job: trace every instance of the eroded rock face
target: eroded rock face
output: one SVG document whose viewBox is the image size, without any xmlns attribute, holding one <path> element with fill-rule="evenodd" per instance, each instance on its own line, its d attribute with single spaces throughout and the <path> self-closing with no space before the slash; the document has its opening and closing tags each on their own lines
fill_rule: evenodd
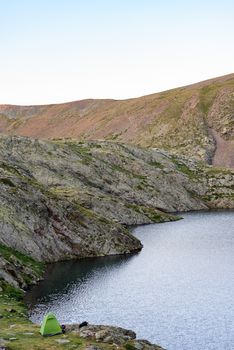
<svg viewBox="0 0 234 350">
<path fill-rule="evenodd" d="M 142 246 L 138 239 L 132 236 L 126 228 L 126 225 L 142 224 L 166 221 L 174 219 L 168 212 L 206 209 L 212 207 L 234 208 L 233 196 L 233 172 L 214 169 L 183 157 L 178 157 L 163 151 L 154 149 L 146 150 L 134 146 L 105 142 L 90 142 L 82 143 L 72 140 L 55 140 L 51 142 L 41 141 L 23 137 L 1 137 L 0 145 L 0 243 L 41 261 L 56 261 L 65 259 L 128 253 L 140 250 Z"/>
<path fill-rule="evenodd" d="M 26 290 L 29 285 L 35 284 L 39 281 L 40 277 L 40 272 L 43 271 L 39 269 L 33 264 L 38 264 L 31 259 L 30 259 L 25 262 L 21 259 L 16 257 L 13 253 L 4 258 L 0 252 L 0 293 L 3 289 L 1 286 L 1 282 L 3 281 L 18 289 Z"/>
<path fill-rule="evenodd" d="M 19 264 L 14 264 L 13 262 L 11 263 L 2 257 L 0 257 L 0 279 L 2 279 L 8 283 L 16 288 L 24 288 L 27 286 L 26 285 L 23 278 L 22 278 L 21 274 L 25 273 L 29 273 L 28 269 L 25 270 L 23 266 Z"/>
</svg>

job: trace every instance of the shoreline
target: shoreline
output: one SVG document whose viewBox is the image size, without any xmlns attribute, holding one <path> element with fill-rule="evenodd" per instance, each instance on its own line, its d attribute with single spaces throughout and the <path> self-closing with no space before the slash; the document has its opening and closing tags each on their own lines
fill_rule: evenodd
<svg viewBox="0 0 234 350">
<path fill-rule="evenodd" d="M 29 350 L 33 349 L 31 344 L 29 348 L 25 343 L 24 347 L 14 347 L 19 339 L 19 342 L 28 340 L 24 337 L 30 333 L 36 334 L 37 342 L 44 338 L 38 338 L 39 332 L 39 325 L 36 324 L 29 320 L 27 313 L 26 304 L 22 303 L 25 295 L 12 287 L 5 292 L 1 287 L 0 292 L 0 346 L 1 348 L 1 338 L 7 345 L 6 349 L 29 349 Z M 209 209 L 207 210 L 201 210 L 197 211 L 183 212 L 184 214 L 189 213 L 195 213 L 193 214 L 204 212 L 209 213 L 216 212 L 233 212 L 233 209 Z M 68 329 L 72 327 L 77 329 L 70 335 L 66 334 L 69 338 L 66 340 L 74 339 L 81 341 L 80 335 L 78 334 L 77 327 L 75 323 L 67 325 Z M 135 255 L 136 253 L 114 255 L 110 256 L 94 257 L 81 258 L 80 260 L 89 259 L 99 259 L 130 255 Z M 124 347 L 125 350 L 138 350 L 138 347 L 143 346 L 141 350 L 145 350 L 146 343 L 140 343 L 136 349 L 130 341 L 130 345 L 134 347 L 134 348 L 128 349 Z M 147 349 L 157 350 L 158 349 L 163 349 L 147 342 Z M 91 337 L 87 337 L 88 342 L 92 342 L 93 346 L 96 344 L 95 335 Z M 92 327 L 113 327 L 111 326 L 97 326 L 89 325 Z M 67 339 L 62 336 L 58 336 L 60 340 Z M 51 340 L 56 340 L 57 336 Z M 75 261 L 80 259 L 71 259 Z M 24 331 L 22 334 L 22 328 L 23 327 Z M 152 345 L 152 349 L 148 347 Z M 144 225 L 136 225 L 139 226 L 146 226 Z M 17 338 L 12 340 L 11 338 Z M 50 346 L 52 344 L 50 340 Z M 47 348 L 43 347 L 43 350 Z M 52 347 L 47 349 L 53 349 Z M 2 324 L 4 325 L 2 329 Z M 132 339 L 131 341 L 136 341 Z"/>
<path fill-rule="evenodd" d="M 136 332 L 119 327 L 104 325 L 88 325 L 80 329 L 78 324 L 73 323 L 66 326 L 66 330 L 65 334 L 60 334 L 49 337 L 42 337 L 39 332 L 40 326 L 30 321 L 26 313 L 27 311 L 25 303 L 23 301 L 23 295 L 16 297 L 10 296 L 0 291 L 0 350 L 47 350 L 66 349 L 99 350 L 111 350 L 115 349 L 126 350 L 165 350 L 157 345 L 153 344 L 146 340 L 136 339 Z"/>
</svg>

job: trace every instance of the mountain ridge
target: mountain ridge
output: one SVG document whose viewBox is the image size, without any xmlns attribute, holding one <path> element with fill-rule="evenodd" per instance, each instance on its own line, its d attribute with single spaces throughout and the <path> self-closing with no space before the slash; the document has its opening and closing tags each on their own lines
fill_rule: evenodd
<svg viewBox="0 0 234 350">
<path fill-rule="evenodd" d="M 26 136 L 45 139 L 69 137 L 81 140 L 103 140 L 117 141 L 123 143 L 134 144 L 149 148 L 156 147 L 202 160 L 209 164 L 213 163 L 217 166 L 234 167 L 234 73 L 149 95 L 124 100 L 104 99 L 88 99 L 57 104 L 24 106 L 6 105 L 0 105 L 0 134 Z M 219 155 L 223 153 L 227 153 L 226 158 Z"/>
<path fill-rule="evenodd" d="M 0 107 L 4 106 L 7 107 L 13 106 L 16 107 L 38 107 L 49 106 L 62 105 L 79 102 L 84 101 L 99 101 L 97 100 L 106 101 L 124 101 L 138 99 L 138 98 L 150 96 L 158 94 L 165 92 L 169 92 L 174 90 L 187 88 L 196 86 L 201 85 L 206 85 L 210 83 L 214 82 L 218 80 L 228 80 L 234 77 L 234 73 L 230 73 L 224 75 L 199 81 L 197 82 L 179 86 L 156 92 L 138 96 L 121 99 L 113 98 L 87 98 L 75 100 L 61 102 L 55 103 L 30 104 L 18 104 L 6 103 L 0 104 Z"/>
</svg>

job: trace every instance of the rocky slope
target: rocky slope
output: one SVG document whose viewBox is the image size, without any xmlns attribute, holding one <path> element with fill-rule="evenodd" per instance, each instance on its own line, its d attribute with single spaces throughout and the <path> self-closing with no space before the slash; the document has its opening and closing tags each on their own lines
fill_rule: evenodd
<svg viewBox="0 0 234 350">
<path fill-rule="evenodd" d="M 6 246 L 0 245 L 0 293 L 4 289 L 9 285 L 17 289 L 23 290 L 27 289 L 29 285 L 36 284 L 40 279 L 42 275 L 44 266 L 43 264 L 38 262 L 33 259 Z"/>
<path fill-rule="evenodd" d="M 0 142 L 0 244 L 11 248 L 40 261 L 55 261 L 77 257 L 99 256 L 132 252 L 140 250 L 142 246 L 138 239 L 132 236 L 126 227 L 131 225 L 166 221 L 175 219 L 169 212 L 185 211 L 212 208 L 234 208 L 234 172 L 207 166 L 183 157 L 177 157 L 166 152 L 152 149 L 146 150 L 135 146 L 118 144 L 111 142 L 88 142 L 82 143 L 72 140 L 55 140 L 51 142 L 21 137 L 1 137 Z"/>
<path fill-rule="evenodd" d="M 158 350 L 163 349 L 145 340 L 136 340 L 134 332 L 115 327 L 103 326 L 88 326 L 81 330 L 75 325 L 67 326 L 67 334 L 43 339 L 39 334 L 39 327 L 31 323 L 25 316 L 25 308 L 20 301 L 22 297 L 21 290 L 38 281 L 42 273 L 43 265 L 40 261 L 54 261 L 65 259 L 135 252 L 141 249 L 142 245 L 126 228 L 131 225 L 166 221 L 178 219 L 171 212 L 216 208 L 234 208 L 234 171 L 205 165 L 204 163 L 156 149 L 143 149 L 136 146 L 119 144 L 115 142 L 99 141 L 80 142 L 70 139 L 57 139 L 50 142 L 23 137 L 8 137 L 0 137 L 0 323 L 0 349 L 9 350 L 41 349 L 46 350 L 71 348 L 85 350 L 112 350 L 116 348 L 123 350 Z"/>
<path fill-rule="evenodd" d="M 234 167 L 234 74 L 213 79 L 196 84 L 138 98 L 118 101 L 114 100 L 87 100 L 55 105 L 35 106 L 22 106 L 0 105 L 0 134 L 22 135 L 43 138 L 64 137 L 73 137 L 82 140 L 99 139 L 114 140 L 119 142 L 135 144 L 148 147 L 157 147 L 200 159 L 210 163 L 214 160 L 214 165 Z"/>
</svg>

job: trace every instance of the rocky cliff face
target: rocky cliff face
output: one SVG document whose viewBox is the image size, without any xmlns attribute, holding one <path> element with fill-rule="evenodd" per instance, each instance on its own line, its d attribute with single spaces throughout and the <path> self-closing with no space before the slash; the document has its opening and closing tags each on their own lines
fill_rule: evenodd
<svg viewBox="0 0 234 350">
<path fill-rule="evenodd" d="M 82 143 L 72 140 L 56 140 L 49 142 L 20 137 L 1 137 L 0 142 L 0 216 L 1 220 L 0 237 L 0 244 L 14 249 L 41 261 L 55 261 L 65 259 L 128 253 L 140 250 L 142 246 L 138 239 L 132 236 L 125 226 L 166 221 L 176 219 L 169 212 L 205 209 L 210 208 L 234 208 L 234 175 L 232 171 L 207 167 L 201 163 L 175 156 L 159 150 L 145 150 L 138 147 L 110 142 L 86 142 Z"/>
<path fill-rule="evenodd" d="M 9 285 L 17 289 L 27 289 L 29 285 L 36 284 L 39 280 L 43 271 L 43 264 L 35 261 L 35 260 L 16 251 L 8 247 L 0 245 L 0 294 L 5 288 L 7 292 L 7 286 Z"/>
<path fill-rule="evenodd" d="M 214 165 L 234 167 L 234 77 L 234 73 L 226 76 L 221 77 L 188 86 L 134 99 L 121 101 L 111 100 L 87 100 L 55 105 L 35 106 L 20 106 L 0 105 L 0 133 L 44 138 L 63 137 L 73 137 L 82 140 L 99 139 L 112 140 L 125 143 L 131 143 L 147 147 L 157 147 L 202 160 L 210 164 L 214 161 Z"/>
</svg>

